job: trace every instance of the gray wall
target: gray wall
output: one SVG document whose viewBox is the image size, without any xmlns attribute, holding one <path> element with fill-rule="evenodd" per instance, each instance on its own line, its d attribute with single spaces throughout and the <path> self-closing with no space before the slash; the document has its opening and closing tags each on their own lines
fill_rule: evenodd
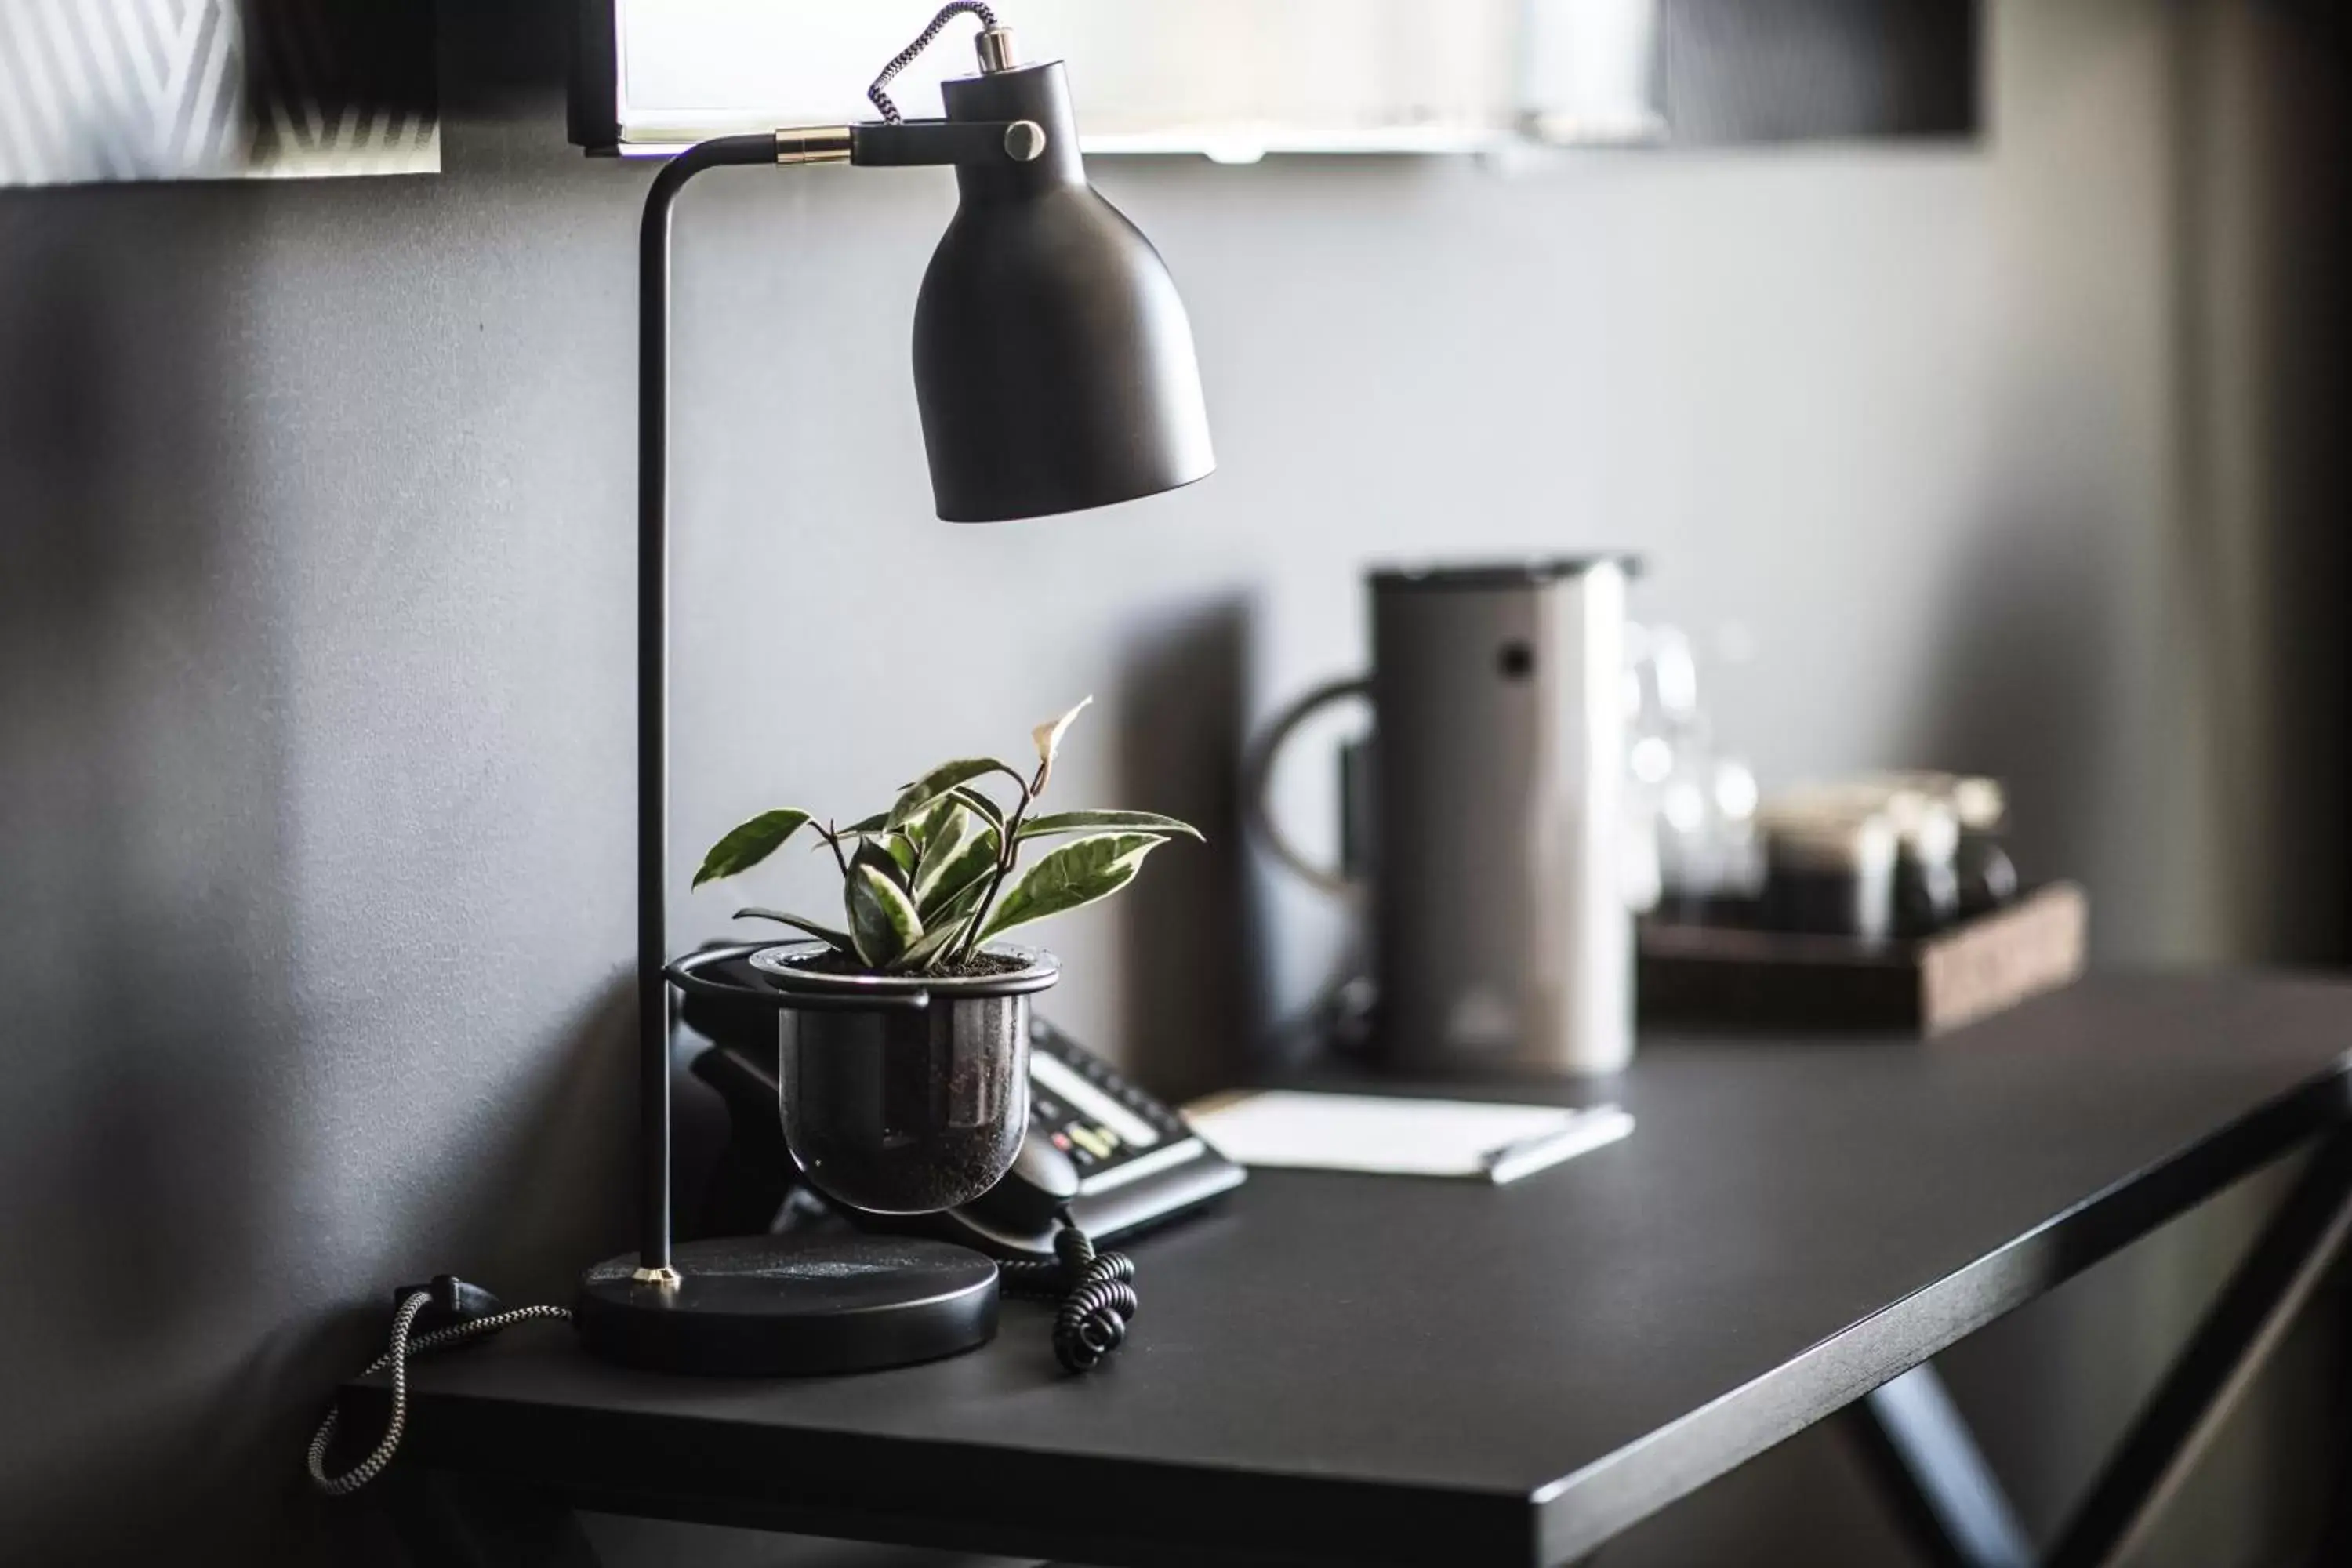
<svg viewBox="0 0 2352 1568">
<path fill-rule="evenodd" d="M 1213 848 L 1168 851 L 1127 907 L 1063 924 L 1060 1019 L 1171 1090 L 1213 1082 L 1249 1025 L 1307 994 L 1340 941 L 1334 916 L 1242 858 L 1229 780 L 1246 725 L 1294 689 L 1362 657 L 1356 567 L 1371 557 L 1633 543 L 1654 562 L 1644 608 L 1706 631 L 1737 622 L 1757 651 L 1717 683 L 1725 728 L 1774 779 L 1862 763 L 1957 763 L 2012 778 L 2027 864 L 2090 879 L 2106 955 L 2176 959 L 2246 950 L 2281 858 L 2235 854 L 2233 795 L 2197 773 L 2231 707 L 2181 694 L 2231 649 L 2259 677 L 2263 561 L 2245 569 L 2237 620 L 2194 616 L 2208 584 L 2179 541 L 2220 516 L 2179 442 L 2220 416 L 2192 395 L 2213 354 L 2269 364 L 2224 277 L 2182 271 L 2202 250 L 2180 174 L 2200 14 L 2142 0 L 1995 6 L 1990 145 L 1574 159 L 1505 174 L 1451 161 L 1104 163 L 1097 179 L 1160 244 L 1193 310 L 1223 469 L 1194 490 L 1099 517 L 961 531 L 931 521 L 905 358 L 909 301 L 951 195 L 935 173 L 718 174 L 698 185 L 680 220 L 677 853 L 772 803 L 853 811 L 938 753 L 1019 745 L 1028 724 L 1094 691 L 1060 784 L 1069 798 L 1181 810 L 1211 826 Z M 441 1268 L 538 1300 L 626 1238 L 632 236 L 646 171 L 578 159 L 542 91 L 553 34 L 452 6 L 443 39 L 453 103 L 442 177 L 350 183 L 0 193 L 0 983 L 11 1086 L 0 1107 L 0 1329 L 11 1414 L 0 1422 L 0 1520 L 28 1561 L 121 1560 L 173 1543 L 320 1553 L 356 1527 L 308 1505 L 292 1479 L 304 1430 L 336 1376 L 367 1354 L 386 1286 Z M 2002 1451 L 2045 1518 L 2092 1436 L 2120 1419 L 2245 1222 L 2225 1214 L 2003 1327 L 1962 1394 L 2005 1421 Z M 1868 1561 L 1886 1541 L 1832 1444 L 1803 1439 L 1627 1547 L 1627 1563 L 1839 1532 Z M 688 1544 L 668 1528 L 611 1525 L 614 1555 L 659 1562 Z M 732 891 L 676 900 L 682 938 L 724 931 Z M 1319 768 L 1285 777 L 1286 809 L 1328 816 Z M 2016 1398 L 2063 1360 L 2079 1378 L 2055 1404 Z M 813 869 L 756 882 L 763 902 L 816 893 Z M 693 1546 L 751 1563 L 773 1548 L 696 1535 Z M 2242 36 L 2241 87 L 2268 68 Z"/>
</svg>

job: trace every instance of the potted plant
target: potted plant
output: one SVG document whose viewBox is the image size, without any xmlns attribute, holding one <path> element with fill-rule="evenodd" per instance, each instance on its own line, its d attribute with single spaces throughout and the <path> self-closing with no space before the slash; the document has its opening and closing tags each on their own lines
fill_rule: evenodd
<svg viewBox="0 0 2352 1568">
<path fill-rule="evenodd" d="M 736 876 L 763 862 L 805 829 L 830 853 L 843 882 L 841 923 L 753 906 L 737 915 L 787 924 L 808 939 L 761 951 L 751 959 L 780 994 L 782 1101 L 787 1144 L 806 1175 L 833 1197 L 871 1213 L 922 1214 L 971 1201 L 997 1183 L 1017 1153 L 1028 1120 L 1029 998 L 1059 978 L 1052 954 L 999 940 L 1006 931 L 1104 900 L 1131 883 L 1150 852 L 1177 836 L 1202 837 L 1189 824 L 1150 812 L 1097 809 L 1040 813 L 1061 742 L 1090 698 L 1032 732 L 1038 761 L 1029 773 L 992 757 L 959 758 L 930 768 L 904 788 L 888 808 L 842 826 L 794 806 L 764 811 L 720 837 L 694 876 L 694 887 Z"/>
</svg>

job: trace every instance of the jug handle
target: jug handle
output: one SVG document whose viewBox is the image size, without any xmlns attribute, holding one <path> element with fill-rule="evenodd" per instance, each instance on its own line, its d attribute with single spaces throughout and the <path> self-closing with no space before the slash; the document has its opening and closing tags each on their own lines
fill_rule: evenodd
<svg viewBox="0 0 2352 1568">
<path fill-rule="evenodd" d="M 1351 697 L 1370 697 L 1370 680 L 1363 676 L 1331 680 L 1307 691 L 1280 712 L 1252 745 L 1244 760 L 1243 800 L 1246 826 L 1281 864 L 1307 883 L 1338 898 L 1360 899 L 1365 890 L 1360 880 L 1309 860 L 1284 834 L 1273 817 L 1269 797 L 1274 763 L 1277 753 L 1302 722 L 1321 708 Z"/>
</svg>

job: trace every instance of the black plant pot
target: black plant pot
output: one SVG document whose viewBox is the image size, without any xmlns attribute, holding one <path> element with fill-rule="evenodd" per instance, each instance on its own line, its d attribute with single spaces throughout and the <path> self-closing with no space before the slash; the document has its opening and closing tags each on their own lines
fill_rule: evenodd
<svg viewBox="0 0 2352 1568">
<path fill-rule="evenodd" d="M 819 942 L 763 948 L 749 959 L 779 994 L 781 1117 L 790 1152 L 809 1180 L 831 1197 L 856 1208 L 885 1215 L 929 1213 L 971 1202 L 992 1188 L 1008 1170 L 1021 1146 L 1028 1121 L 1030 997 L 1058 980 L 1058 963 L 1049 952 L 1004 943 L 986 951 L 1023 962 L 1019 969 L 985 976 L 943 977 L 829 973 L 804 966 L 827 950 Z"/>
</svg>

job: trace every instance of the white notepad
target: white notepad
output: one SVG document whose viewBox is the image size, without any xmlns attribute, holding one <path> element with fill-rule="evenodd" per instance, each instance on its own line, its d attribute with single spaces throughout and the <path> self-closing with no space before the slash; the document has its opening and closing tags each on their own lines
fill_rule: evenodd
<svg viewBox="0 0 2352 1568">
<path fill-rule="evenodd" d="M 1526 1105 L 1274 1090 L 1213 1097 L 1187 1109 L 1187 1118 L 1198 1134 L 1228 1158 L 1245 1166 L 1268 1166 L 1463 1178 L 1503 1184 L 1626 1137 L 1633 1128 L 1633 1118 L 1613 1104 L 1580 1110 Z"/>
</svg>

